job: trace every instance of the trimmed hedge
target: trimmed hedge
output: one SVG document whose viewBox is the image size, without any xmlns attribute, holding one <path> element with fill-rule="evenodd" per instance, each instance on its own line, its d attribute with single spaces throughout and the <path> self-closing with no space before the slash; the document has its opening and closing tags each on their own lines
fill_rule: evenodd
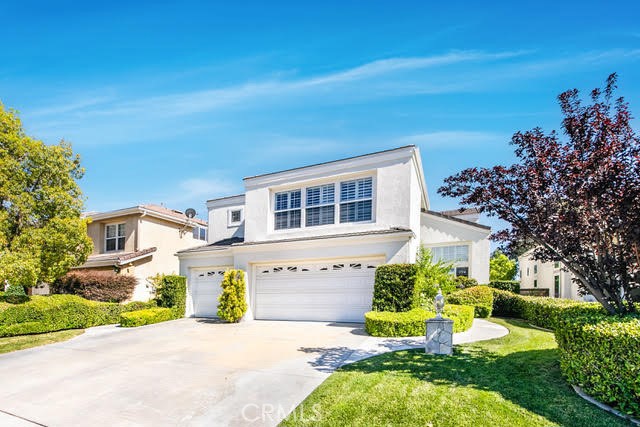
<svg viewBox="0 0 640 427">
<path fill-rule="evenodd" d="M 52 294 L 67 294 L 78 295 L 88 300 L 107 302 L 122 302 L 129 299 L 133 296 L 134 289 L 137 283 L 137 279 L 133 276 L 121 274 L 117 274 L 111 271 L 105 271 L 88 270 L 84 271 L 71 271 L 54 282 L 50 288 Z"/>
<path fill-rule="evenodd" d="M 494 315 L 509 317 L 518 317 L 523 319 L 536 326 L 552 330 L 556 329 L 562 317 L 569 315 L 573 316 L 595 314 L 606 314 L 604 308 L 598 303 L 590 303 L 564 299 L 558 299 L 546 297 L 536 297 L 524 296 L 501 290 L 493 289 L 494 300 L 493 309 Z"/>
<path fill-rule="evenodd" d="M 536 326 L 553 330 L 559 347 L 561 370 L 569 382 L 580 386 L 591 396 L 630 415 L 640 416 L 640 315 L 631 315 L 624 317 L 608 315 L 600 303 L 588 303 L 570 300 L 517 295 L 506 291 L 494 289 L 494 315 L 522 318 Z"/>
<path fill-rule="evenodd" d="M 173 317 L 175 319 L 184 317 L 186 305 L 186 277 L 175 275 L 164 275 L 159 277 L 156 290 L 156 300 L 158 306 L 172 309 L 173 313 Z"/>
<path fill-rule="evenodd" d="M 123 305 L 116 303 L 104 303 L 87 300 L 75 295 L 51 295 L 49 296 L 32 296 L 29 302 L 17 305 L 13 305 L 5 303 L 0 303 L 0 337 L 50 332 L 68 329 L 84 328 L 101 325 L 119 323 L 121 313 L 155 306 L 154 302 L 146 303 L 136 302 Z"/>
<path fill-rule="evenodd" d="M 561 319 L 555 332 L 556 339 L 560 352 L 560 363 L 562 371 L 570 383 L 579 385 L 591 396 L 630 415 L 640 417 L 640 315 L 622 317 L 599 314 L 582 315 L 576 316 L 566 316 Z"/>
<path fill-rule="evenodd" d="M 426 332 L 425 320 L 435 317 L 435 313 L 419 308 L 403 312 L 388 312 L 372 311 L 365 313 L 365 329 L 368 334 L 379 337 L 394 337 L 423 336 Z M 444 311 L 444 317 L 448 318 L 454 321 L 453 328 L 454 332 L 462 332 L 468 330 L 471 326 L 473 322 L 473 307 L 469 306 L 450 305 L 446 305 Z"/>
<path fill-rule="evenodd" d="M 454 280 L 454 284 L 456 288 L 456 289 L 460 290 L 472 287 L 478 285 L 478 281 L 476 279 L 467 277 L 465 276 L 456 276 Z"/>
<path fill-rule="evenodd" d="M 518 294 L 520 291 L 520 281 L 498 281 L 496 280 L 491 282 L 487 285 L 492 288 L 512 292 Z"/>
<path fill-rule="evenodd" d="M 174 312 L 172 309 L 163 307 L 156 307 L 147 309 L 139 310 L 123 313 L 120 316 L 120 325 L 123 327 L 135 327 L 157 323 L 175 319 L 174 318 Z"/>
<path fill-rule="evenodd" d="M 464 289 L 450 294 L 445 297 L 445 299 L 448 303 L 462 305 L 469 305 L 474 307 L 475 311 L 475 317 L 485 318 L 491 316 L 494 302 L 493 293 L 490 287 L 484 286 L 475 286 L 470 288 Z"/>
<path fill-rule="evenodd" d="M 375 273 L 374 289 L 372 307 L 373 311 L 386 312 L 406 312 L 412 309 L 419 307 L 419 292 L 417 284 L 417 266 L 414 264 L 385 264 L 377 267 Z"/>
</svg>

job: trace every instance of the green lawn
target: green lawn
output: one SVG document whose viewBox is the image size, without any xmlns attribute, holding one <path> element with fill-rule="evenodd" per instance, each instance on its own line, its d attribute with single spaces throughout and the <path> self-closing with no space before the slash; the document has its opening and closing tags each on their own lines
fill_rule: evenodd
<svg viewBox="0 0 640 427">
<path fill-rule="evenodd" d="M 0 354 L 53 343 L 68 340 L 81 334 L 85 331 L 81 329 L 76 329 L 72 330 L 66 330 L 55 332 L 31 335 L 26 335 L 0 338 Z"/>
<path fill-rule="evenodd" d="M 412 350 L 389 353 L 346 366 L 334 373 L 299 406 L 281 425 L 287 426 L 307 425 L 312 426 L 476 426 L 628 426 L 626 422 L 597 408 L 578 397 L 561 376 L 553 333 L 532 328 L 522 321 L 514 320 L 491 319 L 510 329 L 510 334 L 500 339 L 458 346 L 453 356 L 426 356 L 423 350 Z"/>
</svg>

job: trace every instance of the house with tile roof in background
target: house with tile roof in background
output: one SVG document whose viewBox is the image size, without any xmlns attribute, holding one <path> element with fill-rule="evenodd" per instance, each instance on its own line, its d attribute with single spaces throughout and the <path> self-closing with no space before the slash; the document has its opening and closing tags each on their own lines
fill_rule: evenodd
<svg viewBox="0 0 640 427">
<path fill-rule="evenodd" d="M 179 270 L 179 260 L 174 254 L 178 251 L 201 245 L 207 241 L 207 222 L 197 218 L 188 218 L 183 212 L 157 205 L 147 204 L 105 212 L 85 212 L 84 217 L 92 218 L 87 228 L 87 232 L 94 245 L 93 252 L 84 264 L 75 268 L 75 270 L 88 270 L 111 271 L 121 274 L 133 275 L 138 279 L 132 300 L 145 301 L 151 298 L 153 289 L 148 279 L 158 274 L 177 274 Z M 47 294 L 49 288 L 45 285 L 33 290 L 33 294 Z"/>
</svg>

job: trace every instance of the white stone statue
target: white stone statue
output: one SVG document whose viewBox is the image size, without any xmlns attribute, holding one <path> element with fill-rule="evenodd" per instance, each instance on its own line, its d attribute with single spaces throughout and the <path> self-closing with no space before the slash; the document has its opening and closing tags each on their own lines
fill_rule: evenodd
<svg viewBox="0 0 640 427">
<path fill-rule="evenodd" d="M 437 294 L 434 300 L 434 302 L 436 313 L 436 318 L 441 319 L 445 303 L 445 300 L 440 289 L 439 289 Z"/>
</svg>

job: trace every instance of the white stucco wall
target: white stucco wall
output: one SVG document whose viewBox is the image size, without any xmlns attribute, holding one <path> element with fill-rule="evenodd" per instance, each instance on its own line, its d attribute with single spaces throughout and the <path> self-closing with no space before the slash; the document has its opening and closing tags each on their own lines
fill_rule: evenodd
<svg viewBox="0 0 640 427">
<path fill-rule="evenodd" d="M 489 282 L 489 271 L 490 243 L 489 239 L 490 231 L 485 229 L 465 224 L 428 214 L 424 213 L 421 216 L 420 239 L 423 244 L 428 247 L 439 246 L 450 246 L 458 244 L 462 245 L 464 244 L 469 245 L 469 277 L 476 279 L 479 283 L 484 284 Z"/>
<path fill-rule="evenodd" d="M 274 177 L 254 178 L 245 181 L 246 191 L 245 240 L 249 242 L 313 236 L 325 234 L 335 234 L 384 229 L 391 227 L 414 227 L 417 235 L 418 220 L 411 217 L 419 212 L 420 200 L 420 189 L 413 164 L 413 152 L 409 150 L 380 158 L 374 162 L 359 159 L 278 174 Z M 278 192 L 299 189 L 330 183 L 336 183 L 336 223 L 331 225 L 308 227 L 304 227 L 304 190 L 302 196 L 303 202 L 302 227 L 297 229 L 274 230 L 274 195 Z M 339 220 L 339 182 L 364 177 L 373 177 L 373 205 L 372 222 L 347 223 L 341 224 Z"/>
<path fill-rule="evenodd" d="M 535 288 L 548 289 L 550 297 L 555 297 L 554 289 L 555 285 L 555 276 L 559 276 L 560 280 L 560 298 L 579 300 L 592 300 L 591 297 L 583 297 L 578 294 L 578 285 L 572 281 L 572 274 L 564 269 L 561 262 L 557 268 L 554 262 L 542 262 L 531 259 L 529 252 L 519 257 L 520 279 L 520 284 L 522 289 L 531 289 Z"/>
<path fill-rule="evenodd" d="M 298 242 L 271 244 L 252 245 L 219 251 L 213 251 L 181 255 L 180 274 L 187 277 L 188 289 L 192 271 L 196 268 L 207 267 L 232 266 L 247 272 L 247 301 L 249 308 L 244 320 L 253 319 L 254 299 L 254 283 L 253 270 L 256 265 L 278 262 L 283 264 L 334 260 L 345 259 L 379 259 L 386 263 L 404 263 L 409 262 L 410 256 L 409 250 L 410 246 L 408 237 L 372 236 L 359 239 L 355 238 L 314 240 Z M 190 290 L 188 294 L 187 316 L 193 314 Z"/>
<path fill-rule="evenodd" d="M 213 243 L 225 239 L 244 236 L 244 231 L 245 199 L 245 195 L 240 195 L 222 199 L 212 200 L 207 202 L 208 214 L 208 243 Z M 242 213 L 242 219 L 239 224 L 235 224 L 230 221 L 231 212 L 239 209 Z"/>
</svg>

